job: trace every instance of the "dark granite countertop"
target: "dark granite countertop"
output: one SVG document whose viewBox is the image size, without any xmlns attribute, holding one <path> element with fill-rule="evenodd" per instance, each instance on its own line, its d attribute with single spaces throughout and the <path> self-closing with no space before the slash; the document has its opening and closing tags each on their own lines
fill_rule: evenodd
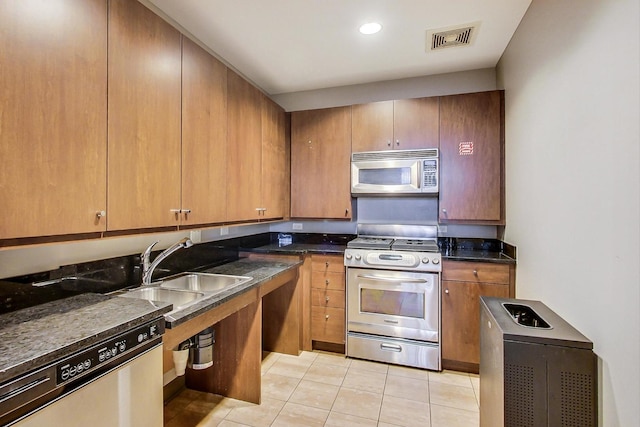
<svg viewBox="0 0 640 427">
<path fill-rule="evenodd" d="M 117 334 L 136 327 L 161 316 L 170 311 L 171 305 L 164 303 L 154 303 L 144 300 L 130 299 L 87 293 L 47 303 L 5 314 L 0 316 L 0 383 L 70 355 L 74 352 L 100 342 Z"/>
<path fill-rule="evenodd" d="M 203 299 L 195 304 L 177 312 L 165 316 L 166 324 L 166 328 L 173 328 L 226 302 L 233 298 L 242 294 L 266 282 L 271 280 L 293 268 L 296 268 L 303 262 L 286 260 L 279 261 L 265 260 L 258 260 L 246 258 L 242 258 L 238 260 L 205 270 L 203 272 L 212 273 L 252 277 L 252 280 L 243 284 L 230 288 L 222 292 Z"/>
<path fill-rule="evenodd" d="M 517 260 L 501 252 L 495 252 L 479 250 L 452 250 L 450 251 L 445 251 L 441 252 L 443 259 L 462 261 L 474 261 L 498 263 L 515 264 Z"/>
<path fill-rule="evenodd" d="M 346 244 L 316 243 L 294 243 L 284 246 L 280 246 L 277 242 L 271 244 L 255 248 L 248 249 L 248 251 L 259 253 L 268 253 L 294 255 L 303 255 L 308 253 L 315 254 L 330 254 L 343 255 L 346 248 Z"/>
</svg>

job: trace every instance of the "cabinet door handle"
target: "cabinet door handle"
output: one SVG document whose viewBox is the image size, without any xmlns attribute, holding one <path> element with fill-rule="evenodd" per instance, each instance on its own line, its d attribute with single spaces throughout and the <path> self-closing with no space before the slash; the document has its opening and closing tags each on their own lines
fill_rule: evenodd
<svg viewBox="0 0 640 427">
<path fill-rule="evenodd" d="M 192 212 L 191 209 L 182 209 L 182 213 L 186 214 L 190 214 Z"/>
<path fill-rule="evenodd" d="M 173 213 L 177 214 L 181 213 L 181 209 L 170 209 L 170 212 Z"/>
<path fill-rule="evenodd" d="M 330 316 L 328 314 L 326 315 L 325 316 L 325 320 L 328 320 Z"/>
<path fill-rule="evenodd" d="M 444 208 L 443 207 L 442 212 L 446 214 L 447 212 L 448 211 Z"/>
<path fill-rule="evenodd" d="M 328 303 L 330 299 L 329 296 L 326 296 L 326 303 Z"/>
<path fill-rule="evenodd" d="M 388 139 L 387 144 L 390 148 L 392 144 L 390 139 L 389 141 Z"/>
<path fill-rule="evenodd" d="M 328 279 L 326 280 L 325 281 L 325 285 L 327 285 L 328 286 L 330 282 Z"/>
<path fill-rule="evenodd" d="M 398 138 L 396 141 L 396 146 L 399 146 L 400 144 L 400 142 Z"/>
<path fill-rule="evenodd" d="M 96 213 L 96 217 L 98 218 L 102 218 L 106 217 L 106 211 L 102 210 L 97 212 Z"/>
<path fill-rule="evenodd" d="M 349 214 L 349 209 L 346 209 L 345 212 L 345 216 L 348 216 Z"/>
<path fill-rule="evenodd" d="M 328 268 L 329 266 L 329 262 L 325 262 L 325 267 Z"/>
<path fill-rule="evenodd" d="M 449 294 L 449 290 L 447 289 L 445 289 L 445 294 Z"/>
</svg>

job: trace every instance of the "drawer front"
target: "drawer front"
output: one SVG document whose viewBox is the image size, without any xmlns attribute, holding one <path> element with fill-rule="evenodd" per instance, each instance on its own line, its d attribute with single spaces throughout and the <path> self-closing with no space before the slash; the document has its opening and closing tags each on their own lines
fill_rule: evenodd
<svg viewBox="0 0 640 427">
<path fill-rule="evenodd" d="M 344 309 L 346 301 L 345 300 L 345 292 L 336 290 L 324 289 L 318 289 L 314 288 L 312 291 L 312 306 L 325 307 L 339 308 Z"/>
<path fill-rule="evenodd" d="M 345 291 L 345 277 L 344 273 L 328 272 L 322 273 L 315 271 L 312 274 L 312 288 L 323 289 L 338 290 Z"/>
<path fill-rule="evenodd" d="M 344 273 L 345 269 L 344 264 L 344 260 L 342 256 L 328 255 L 312 255 L 312 270 L 315 272 L 325 272 Z"/>
<path fill-rule="evenodd" d="M 457 261 L 449 261 L 445 260 L 443 263 L 442 276 L 442 280 L 494 283 L 499 284 L 510 284 L 510 272 L 509 265 L 501 264 L 477 262 Z"/>
<path fill-rule="evenodd" d="M 345 324 L 345 309 L 325 307 L 314 307 L 312 309 L 312 324 L 311 339 L 313 340 L 339 344 L 344 344 L 346 331 Z"/>
</svg>

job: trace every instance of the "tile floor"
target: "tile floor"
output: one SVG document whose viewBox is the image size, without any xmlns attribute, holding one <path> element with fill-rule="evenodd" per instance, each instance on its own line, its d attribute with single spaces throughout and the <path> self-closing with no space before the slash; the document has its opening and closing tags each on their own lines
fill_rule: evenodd
<svg viewBox="0 0 640 427">
<path fill-rule="evenodd" d="M 368 426 L 389 427 L 400 426 L 441 427 L 477 427 L 479 423 L 479 376 L 449 371 L 435 372 L 346 358 L 342 355 L 320 352 L 304 352 L 298 357 L 269 352 L 262 362 L 262 403 L 258 405 L 186 389 L 167 404 L 164 411 L 165 427 L 180 427 L 247 426 L 256 427 L 279 426 Z"/>
</svg>

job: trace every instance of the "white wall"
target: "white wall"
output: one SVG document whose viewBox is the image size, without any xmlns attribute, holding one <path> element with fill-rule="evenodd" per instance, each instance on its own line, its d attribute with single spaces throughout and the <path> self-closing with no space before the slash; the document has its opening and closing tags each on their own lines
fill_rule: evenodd
<svg viewBox="0 0 640 427">
<path fill-rule="evenodd" d="M 566 319 L 594 342 L 594 349 L 600 360 L 600 426 L 640 426 L 640 129 L 640 54 L 639 5 L 637 0 L 534 0 L 498 66 L 498 85 L 506 90 L 506 142 L 507 224 L 504 239 L 516 245 L 518 250 L 517 297 L 541 300 Z"/>
<path fill-rule="evenodd" d="M 283 107 L 287 111 L 294 111 L 325 108 L 388 100 L 447 95 L 483 91 L 496 90 L 495 68 L 485 69 L 412 78 L 355 85 L 315 90 L 282 94 L 272 96 L 273 100 Z"/>
</svg>

